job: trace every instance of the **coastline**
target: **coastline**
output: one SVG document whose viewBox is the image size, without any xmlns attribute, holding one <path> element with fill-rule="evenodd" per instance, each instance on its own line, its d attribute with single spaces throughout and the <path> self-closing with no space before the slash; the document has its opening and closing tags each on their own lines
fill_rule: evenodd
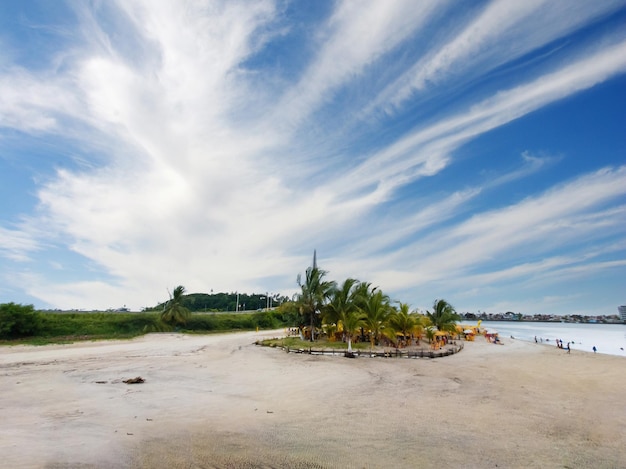
<svg viewBox="0 0 626 469">
<path fill-rule="evenodd" d="M 483 321 L 484 327 L 499 330 L 501 337 L 508 337 L 513 336 L 518 339 L 533 343 L 535 337 L 542 343 L 548 343 L 556 348 L 556 339 L 562 340 L 565 346 L 569 341 L 573 350 L 592 352 L 595 345 L 599 353 L 626 357 L 626 324 L 588 324 L 566 323 L 521 322 L 515 321 Z"/>
<path fill-rule="evenodd" d="M 154 334 L 129 341 L 96 342 L 46 346 L 0 347 L 0 406 L 3 410 L 3 424 L 0 430 L 0 452 L 7 467 L 283 467 L 442 467 L 619 467 L 626 459 L 626 412 L 622 403 L 626 382 L 624 357 L 572 351 L 569 355 L 557 348 L 503 338 L 504 345 L 489 344 L 480 337 L 453 356 L 431 359 L 346 358 L 295 354 L 253 345 L 256 339 L 275 336 L 277 331 L 199 336 Z M 127 385 L 121 380 L 142 376 L 144 384 Z"/>
</svg>

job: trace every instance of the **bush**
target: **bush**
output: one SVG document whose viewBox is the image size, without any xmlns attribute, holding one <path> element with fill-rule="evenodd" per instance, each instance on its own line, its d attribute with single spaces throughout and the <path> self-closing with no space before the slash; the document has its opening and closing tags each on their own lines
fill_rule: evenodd
<svg viewBox="0 0 626 469">
<path fill-rule="evenodd" d="M 10 303 L 0 304 L 0 339 L 12 339 L 32 336 L 38 333 L 41 325 L 41 320 L 40 316 L 34 309 L 33 305 L 19 305 L 12 302 Z"/>
<path fill-rule="evenodd" d="M 218 331 L 241 330 L 253 330 L 256 326 L 250 314 L 192 314 L 185 326 L 185 330 L 196 331 Z"/>
<path fill-rule="evenodd" d="M 32 306 L 24 306 L 10 303 L 0 305 L 0 340 L 10 340 L 33 336 L 43 339 L 65 340 L 95 338 L 124 338 L 136 336 L 148 332 L 159 332 L 171 330 L 162 324 L 159 318 L 160 314 L 155 312 L 133 313 L 61 313 L 35 312 Z M 208 314 L 196 313 L 192 315 L 181 329 L 198 333 L 213 331 L 252 330 L 257 329 L 275 329 L 283 327 L 291 327 L 296 324 L 291 313 L 283 311 L 265 311 L 256 313 L 240 314 Z"/>
<path fill-rule="evenodd" d="M 211 315 L 203 314 L 202 315 L 196 314 L 192 314 L 185 324 L 185 329 L 195 331 L 212 331 L 217 329 L 216 325 L 215 316 Z"/>
<path fill-rule="evenodd" d="M 290 315 L 277 313 L 270 311 L 247 314 L 192 314 L 184 327 L 185 330 L 192 331 L 218 331 L 241 330 L 253 330 L 257 327 L 263 329 L 271 329 L 285 327 L 292 327 L 295 323 Z"/>
<path fill-rule="evenodd" d="M 42 324 L 40 335 L 44 337 L 87 336 L 128 337 L 142 334 L 144 330 L 155 326 L 158 322 L 158 315 L 154 313 L 46 313 L 42 315 Z"/>
</svg>

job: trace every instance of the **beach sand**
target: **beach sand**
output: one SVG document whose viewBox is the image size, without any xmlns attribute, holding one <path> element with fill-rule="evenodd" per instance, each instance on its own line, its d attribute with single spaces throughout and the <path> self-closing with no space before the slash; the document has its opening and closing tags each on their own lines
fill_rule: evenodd
<svg viewBox="0 0 626 469">
<path fill-rule="evenodd" d="M 434 359 L 347 358 L 293 354 L 252 344 L 257 338 L 277 336 L 277 332 L 208 335 L 153 334 L 130 341 L 106 341 L 47 346 L 0 347 L 0 467 L 15 468 L 374 468 L 453 467 L 626 468 L 626 359 L 619 357 L 573 351 L 570 355 L 553 347 L 506 339 L 503 345 L 489 344 L 480 337 L 456 355 Z M 144 384 L 126 384 L 121 381 L 141 375 Z"/>
</svg>

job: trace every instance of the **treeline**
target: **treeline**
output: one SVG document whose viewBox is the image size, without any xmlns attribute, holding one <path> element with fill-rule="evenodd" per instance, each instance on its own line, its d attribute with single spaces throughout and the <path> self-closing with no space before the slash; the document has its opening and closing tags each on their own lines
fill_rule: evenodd
<svg viewBox="0 0 626 469">
<path fill-rule="evenodd" d="M 260 309 L 264 309 L 268 306 L 275 307 L 289 300 L 288 297 L 277 294 L 269 294 L 269 302 L 267 294 L 223 293 L 208 294 L 204 293 L 193 293 L 191 294 L 186 294 L 182 300 L 182 306 L 192 312 L 217 312 L 242 311 L 255 311 Z M 167 301 L 145 310 L 148 311 L 162 311 L 168 302 Z M 239 305 L 237 308 L 237 300 L 239 300 Z"/>
<path fill-rule="evenodd" d="M 23 305 L 12 303 L 0 304 L 0 340 L 7 341 L 26 339 L 33 343 L 44 343 L 65 340 L 116 338 L 128 338 L 138 336 L 150 331 L 158 331 L 160 327 L 160 316 L 158 312 L 129 313 L 47 313 L 35 311 L 32 305 Z M 295 314 L 278 310 L 251 313 L 229 314 L 192 314 L 184 325 L 179 326 L 176 330 L 182 332 L 194 332 L 198 333 L 218 331 L 269 329 L 291 327 L 296 321 Z"/>
<path fill-rule="evenodd" d="M 359 335 L 362 342 L 367 337 L 371 343 L 372 348 L 383 341 L 393 344 L 399 344 L 399 337 L 419 341 L 423 333 L 430 341 L 440 333 L 456 333 L 459 316 L 452 305 L 443 299 L 435 300 L 432 312 L 428 311 L 423 315 L 411 310 L 408 304 L 394 301 L 379 288 L 353 278 L 346 279 L 340 284 L 326 278 L 327 272 L 318 268 L 315 264 L 307 269 L 304 277 L 298 276 L 297 282 L 302 290 L 294 298 L 294 302 L 285 302 L 280 309 L 291 309 L 298 313 L 298 325 L 304 337 L 312 341 L 321 336 L 332 338 L 340 338 L 348 344 L 348 352 L 351 352 L 351 341 Z"/>
</svg>

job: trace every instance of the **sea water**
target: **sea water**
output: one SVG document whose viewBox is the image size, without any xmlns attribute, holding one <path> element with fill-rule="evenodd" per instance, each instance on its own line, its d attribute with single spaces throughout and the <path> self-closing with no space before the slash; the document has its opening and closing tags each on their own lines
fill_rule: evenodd
<svg viewBox="0 0 626 469">
<path fill-rule="evenodd" d="M 536 337 L 538 342 L 556 347 L 556 340 L 560 338 L 565 348 L 569 341 L 571 350 L 579 350 L 593 353 L 594 345 L 599 353 L 622 356 L 626 357 L 626 324 L 604 324 L 536 322 L 498 321 L 483 321 L 480 328 L 496 330 L 502 339 L 510 337 L 521 340 L 534 342 Z"/>
</svg>

